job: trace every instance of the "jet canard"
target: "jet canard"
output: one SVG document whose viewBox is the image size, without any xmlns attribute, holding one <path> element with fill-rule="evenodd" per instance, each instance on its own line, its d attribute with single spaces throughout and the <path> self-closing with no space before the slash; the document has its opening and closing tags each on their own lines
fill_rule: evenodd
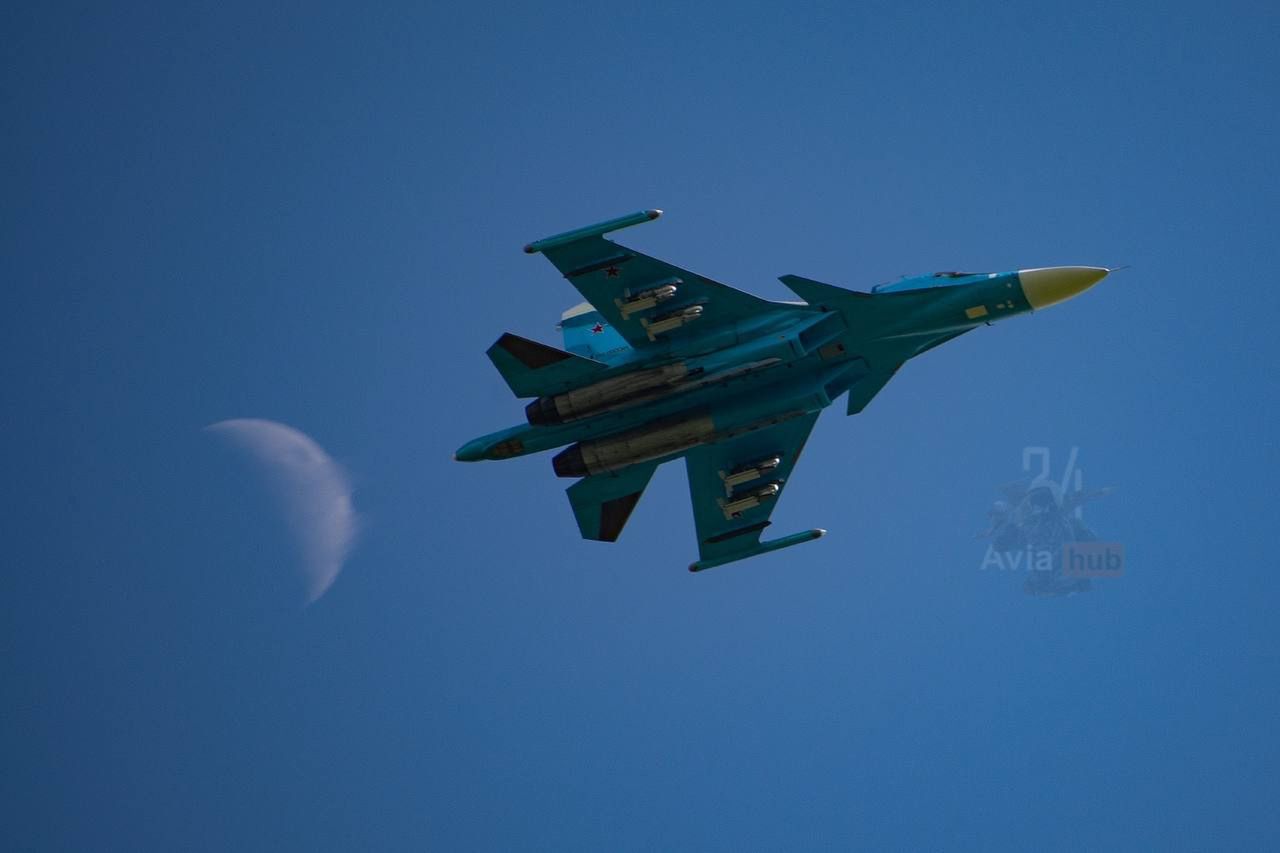
<svg viewBox="0 0 1280 853">
<path fill-rule="evenodd" d="M 605 239 L 606 233 L 659 218 L 661 210 L 646 210 L 530 243 L 524 251 L 544 255 L 587 300 L 562 315 L 563 350 L 507 332 L 486 352 L 517 398 L 528 398 L 525 423 L 471 440 L 454 454 L 458 461 L 498 460 L 563 447 L 551 462 L 557 476 L 577 479 L 566 491 L 583 538 L 615 542 L 659 464 L 685 459 L 701 558 L 689 567 L 694 572 L 819 538 L 825 531 L 818 528 L 763 542 L 760 538 L 820 412 L 847 391 L 847 414 L 860 413 L 907 360 L 980 326 L 1064 301 L 1098 283 L 1111 270 L 1085 266 L 1049 267 L 994 273 L 946 272 L 908 278 L 862 293 L 788 274 L 780 279 L 803 303 L 767 301 Z"/>
</svg>

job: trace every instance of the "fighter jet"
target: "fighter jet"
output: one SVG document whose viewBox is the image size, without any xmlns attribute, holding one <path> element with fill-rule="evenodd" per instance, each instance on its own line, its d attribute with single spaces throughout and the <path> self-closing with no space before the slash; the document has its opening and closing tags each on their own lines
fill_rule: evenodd
<svg viewBox="0 0 1280 853">
<path fill-rule="evenodd" d="M 943 272 L 906 278 L 862 293 L 789 274 L 780 279 L 802 302 L 770 302 L 605 239 L 604 234 L 659 218 L 661 210 L 645 210 L 529 243 L 524 252 L 544 255 L 587 300 L 562 314 L 563 350 L 507 332 L 486 352 L 517 398 L 528 398 L 525 423 L 466 442 L 454 456 L 459 462 L 505 459 L 569 445 L 551 460 L 556 476 L 577 479 L 566 491 L 581 534 L 589 540 L 616 541 L 658 465 L 681 458 L 686 461 L 700 557 L 688 567 L 695 572 L 810 541 L 826 533 L 817 528 L 762 542 L 761 536 L 820 412 L 847 391 L 847 414 L 860 413 L 906 361 L 978 327 L 1064 301 L 1093 286 L 1111 270 L 1086 266 L 1050 267 L 1003 272 Z"/>
</svg>

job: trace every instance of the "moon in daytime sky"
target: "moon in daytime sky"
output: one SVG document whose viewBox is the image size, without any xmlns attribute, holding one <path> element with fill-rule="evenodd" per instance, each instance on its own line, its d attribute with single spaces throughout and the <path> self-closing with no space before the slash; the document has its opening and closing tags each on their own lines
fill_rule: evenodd
<svg viewBox="0 0 1280 853">
<path fill-rule="evenodd" d="M 352 505 L 350 484 L 343 469 L 308 435 L 288 425 L 265 419 L 238 418 L 221 421 L 207 426 L 205 430 L 225 437 L 248 453 L 263 469 L 281 505 L 301 551 L 306 584 L 306 603 L 310 604 L 324 594 L 339 573 L 355 539 L 358 527 L 358 518 Z"/>
</svg>

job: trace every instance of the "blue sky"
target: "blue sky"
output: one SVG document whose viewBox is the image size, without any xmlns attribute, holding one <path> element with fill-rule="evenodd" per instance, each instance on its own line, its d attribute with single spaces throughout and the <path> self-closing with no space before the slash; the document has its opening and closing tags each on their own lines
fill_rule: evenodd
<svg viewBox="0 0 1280 853">
<path fill-rule="evenodd" d="M 387 5 L 11 7 L 4 12 L 3 257 L 4 617 L 3 846 L 9 849 L 671 849 L 1262 849 L 1280 844 L 1275 558 L 1270 548 L 1277 406 L 1274 341 L 1280 14 L 1273 4 L 924 4 Z M 788 272 L 857 288 L 930 270 L 1132 264 L 1074 302 L 971 334 L 908 365 L 862 415 L 825 414 L 774 518 L 778 532 L 826 526 L 822 541 L 691 577 L 695 543 L 682 469 L 661 469 L 617 545 L 581 541 L 547 456 L 467 466 L 449 460 L 460 443 L 522 417 L 482 350 L 506 330 L 556 344 L 555 320 L 578 296 L 525 241 L 646 206 L 669 214 L 618 239 L 761 296 L 788 298 L 774 277 Z M 1050 448 L 1059 467 L 1075 446 L 1089 486 L 1119 487 L 1085 511 L 1091 527 L 1125 546 L 1126 574 L 1071 599 L 1030 599 L 1016 574 L 980 571 L 986 513 L 1030 445 Z M 343 573 L 318 603 L 300 610 L 290 534 L 253 468 L 200 429 L 236 417 L 277 419 L 310 434 L 350 472 L 364 531 Z"/>
</svg>

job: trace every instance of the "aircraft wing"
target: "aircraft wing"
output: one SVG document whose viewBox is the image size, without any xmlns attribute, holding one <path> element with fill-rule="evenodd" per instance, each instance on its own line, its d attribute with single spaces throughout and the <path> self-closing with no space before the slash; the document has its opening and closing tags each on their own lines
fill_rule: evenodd
<svg viewBox="0 0 1280 853">
<path fill-rule="evenodd" d="M 707 331 L 770 310 L 776 310 L 777 305 L 611 241 L 601 235 L 612 230 L 656 218 L 660 211 L 645 211 L 532 243 L 524 248 L 529 253 L 541 252 L 632 347 L 641 348 Z M 641 295 L 674 285 L 674 295 L 645 307 L 637 307 Z"/>
<path fill-rule="evenodd" d="M 689 568 L 697 571 L 821 536 L 821 531 L 812 531 L 765 543 L 760 542 L 761 532 L 771 523 L 769 518 L 819 415 L 815 413 L 802 414 L 772 426 L 719 442 L 694 448 L 685 456 L 699 546 L 700 561 Z M 777 485 L 777 492 L 754 505 L 744 505 L 735 511 L 737 503 L 763 490 L 770 491 L 770 485 Z M 754 469 L 759 475 L 739 482 L 734 481 L 750 474 Z M 775 457 L 777 464 L 767 468 L 758 468 L 763 462 L 766 466 Z"/>
</svg>

